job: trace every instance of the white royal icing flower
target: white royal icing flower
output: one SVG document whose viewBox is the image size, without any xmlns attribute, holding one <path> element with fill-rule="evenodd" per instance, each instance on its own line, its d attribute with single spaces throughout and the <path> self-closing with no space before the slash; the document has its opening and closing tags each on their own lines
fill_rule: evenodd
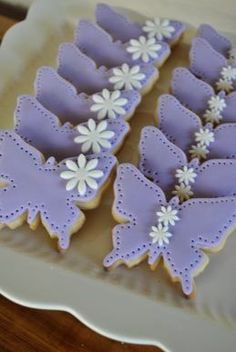
<svg viewBox="0 0 236 352">
<path fill-rule="evenodd" d="M 161 210 L 156 213 L 156 214 L 158 217 L 158 222 L 164 224 L 164 226 L 168 226 L 169 224 L 173 226 L 175 223 L 175 222 L 179 220 L 179 218 L 177 215 L 178 211 L 174 209 L 169 205 L 167 207 L 163 206 L 161 206 Z"/>
<path fill-rule="evenodd" d="M 165 38 L 171 38 L 172 33 L 176 30 L 175 29 L 174 27 L 170 25 L 170 21 L 167 19 L 154 18 L 153 20 L 148 20 L 145 22 L 145 26 L 142 27 L 143 31 L 147 33 L 149 38 L 155 37 L 159 40 L 163 40 Z"/>
<path fill-rule="evenodd" d="M 193 145 L 189 151 L 190 154 L 192 158 L 201 158 L 206 159 L 206 157 L 209 152 L 209 150 L 208 150 L 206 145 L 203 145 L 199 143 L 197 145 Z"/>
<path fill-rule="evenodd" d="M 81 196 L 85 195 L 87 188 L 88 187 L 94 190 L 98 190 L 98 185 L 95 179 L 101 178 L 104 174 L 102 170 L 97 170 L 96 168 L 98 164 L 98 159 L 92 159 L 88 161 L 84 155 L 80 154 L 77 159 L 77 163 L 71 160 L 66 160 L 66 166 L 70 170 L 61 172 L 60 177 L 66 180 L 69 180 L 66 185 L 66 191 L 70 191 L 77 187 L 78 191 Z"/>
<path fill-rule="evenodd" d="M 200 128 L 199 132 L 195 132 L 195 141 L 201 145 L 209 146 L 211 142 L 214 142 L 214 133 L 207 128 L 203 129 L 204 128 Z"/>
<path fill-rule="evenodd" d="M 226 80 L 230 81 L 232 80 L 236 80 L 236 68 L 235 68 L 230 65 L 226 66 L 228 67 L 223 67 L 221 73 L 221 75 L 225 81 Z"/>
<path fill-rule="evenodd" d="M 132 54 L 132 59 L 135 60 L 141 58 L 143 62 L 148 62 L 150 58 L 156 59 L 158 57 L 158 53 L 157 52 L 161 49 L 161 45 L 156 42 L 155 38 L 146 38 L 143 36 L 141 36 L 137 39 L 132 39 L 129 41 L 129 45 L 126 50 L 130 53 Z"/>
<path fill-rule="evenodd" d="M 95 103 L 91 106 L 90 110 L 94 112 L 98 112 L 97 118 L 100 120 L 105 118 L 106 117 L 114 119 L 116 118 L 116 114 L 123 115 L 126 113 L 125 109 L 123 108 L 128 102 L 129 101 L 125 98 L 121 98 L 121 92 L 118 90 L 111 92 L 107 89 L 103 89 L 102 93 L 100 94 L 95 94 L 91 97 Z"/>
<path fill-rule="evenodd" d="M 205 122 L 214 123 L 219 123 L 223 118 L 223 117 L 220 113 L 220 111 L 215 110 L 211 110 L 207 109 L 203 116 L 203 118 L 207 121 Z"/>
<path fill-rule="evenodd" d="M 208 105 L 211 110 L 222 112 L 226 106 L 225 99 L 221 97 L 218 95 L 214 96 L 212 96 L 208 101 Z"/>
<path fill-rule="evenodd" d="M 149 235 L 152 237 L 152 242 L 153 244 L 158 243 L 158 244 L 160 247 L 164 245 L 165 244 L 169 244 L 169 238 L 173 236 L 172 235 L 169 231 L 168 233 L 168 227 L 163 225 L 160 223 L 156 226 L 152 226 L 152 230 Z"/>
<path fill-rule="evenodd" d="M 124 89 L 128 90 L 133 89 L 140 89 L 142 86 L 140 82 L 141 81 L 145 78 L 145 74 L 141 72 L 140 71 L 140 66 L 136 65 L 131 67 L 127 66 L 129 65 L 125 63 L 123 64 L 122 64 L 121 68 L 114 68 L 113 71 L 113 76 L 110 77 L 109 80 L 110 83 L 114 84 L 114 89 Z"/>
<path fill-rule="evenodd" d="M 233 85 L 231 80 L 228 80 L 221 78 L 216 82 L 216 86 L 217 90 L 223 90 L 227 92 L 228 93 L 233 90 Z"/>
<path fill-rule="evenodd" d="M 181 202 L 187 200 L 193 196 L 193 191 L 192 193 L 191 186 L 189 185 L 187 185 L 183 183 L 179 183 L 181 184 L 175 186 L 175 190 L 172 191 L 172 194 L 177 195 Z"/>
<path fill-rule="evenodd" d="M 106 130 L 108 125 L 107 121 L 103 121 L 99 122 L 96 126 L 96 122 L 92 119 L 89 119 L 87 124 L 88 128 L 84 125 L 79 125 L 76 127 L 80 135 L 75 138 L 74 141 L 75 143 L 82 144 L 81 150 L 84 153 L 88 152 L 91 149 L 93 153 L 97 153 L 101 152 L 101 147 L 107 149 L 111 148 L 111 144 L 109 140 L 114 137 L 115 133 L 112 131 Z"/>
<path fill-rule="evenodd" d="M 179 182 L 180 183 L 186 183 L 184 184 L 189 185 L 189 183 L 194 183 L 196 178 L 197 174 L 195 173 L 193 168 L 189 168 L 185 165 L 181 170 L 181 168 L 176 170 L 176 174 L 175 175 Z"/>
</svg>

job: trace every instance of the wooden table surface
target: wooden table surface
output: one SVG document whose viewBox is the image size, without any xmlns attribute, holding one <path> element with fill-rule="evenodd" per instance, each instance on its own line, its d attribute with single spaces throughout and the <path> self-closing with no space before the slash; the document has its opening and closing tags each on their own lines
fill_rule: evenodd
<svg viewBox="0 0 236 352">
<path fill-rule="evenodd" d="M 159 352 L 159 348 L 118 343 L 99 335 L 88 328 L 68 313 L 63 312 L 29 309 L 11 302 L 0 295 L 0 352 L 95 352 Z M 0 2 L 0 40 L 8 28 L 18 21 L 23 19 L 26 13 L 25 9 L 13 7 Z"/>
</svg>

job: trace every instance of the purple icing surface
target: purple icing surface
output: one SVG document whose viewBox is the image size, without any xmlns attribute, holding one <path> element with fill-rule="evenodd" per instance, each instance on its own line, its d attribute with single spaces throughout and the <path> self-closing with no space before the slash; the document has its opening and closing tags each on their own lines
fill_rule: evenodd
<svg viewBox="0 0 236 352">
<path fill-rule="evenodd" d="M 59 160 L 79 155 L 81 152 L 81 144 L 75 143 L 74 138 L 80 135 L 77 129 L 72 127 L 69 123 L 62 125 L 56 115 L 50 112 L 39 103 L 35 97 L 29 96 L 22 96 L 18 98 L 15 114 L 15 121 L 16 123 L 15 130 L 23 139 L 36 148 L 47 158 L 52 156 Z M 115 151 L 122 142 L 129 131 L 129 125 L 121 119 L 113 120 L 108 118 L 107 123 L 107 130 L 112 131 L 116 134 L 110 139 L 111 147 L 109 150 L 102 147 L 102 151 L 111 152 Z M 87 126 L 87 122 L 80 125 Z M 91 155 L 91 148 L 87 153 Z"/>
<path fill-rule="evenodd" d="M 213 48 L 204 38 L 197 37 L 192 40 L 192 46 L 190 52 L 190 70 L 199 78 L 214 86 L 218 80 L 219 80 L 222 68 L 228 66 L 228 62 L 226 58 L 221 54 L 215 50 Z M 234 80 L 233 84 L 234 90 L 236 87 L 236 80 Z M 236 67 L 236 64 L 231 66 Z"/>
<path fill-rule="evenodd" d="M 114 40 L 119 40 L 122 42 L 126 42 L 133 38 L 135 39 L 142 35 L 147 35 L 142 29 L 143 24 L 136 23 L 131 21 L 128 17 L 122 14 L 117 11 L 112 7 L 106 4 L 98 4 L 96 8 L 96 18 L 98 25 L 108 32 L 112 36 Z M 175 28 L 174 34 L 173 32 L 170 38 L 166 38 L 163 40 L 169 43 L 173 41 L 178 40 L 180 36 L 181 36 L 185 29 L 185 25 L 180 21 L 170 20 L 170 25 Z"/>
<path fill-rule="evenodd" d="M 208 101 L 211 97 L 216 95 L 215 91 L 209 84 L 199 79 L 192 74 L 188 69 L 181 67 L 174 69 L 172 77 L 171 86 L 172 93 L 181 103 L 183 105 L 201 117 L 205 113 L 208 108 Z M 223 110 L 221 114 L 223 118 L 220 122 L 236 122 L 236 92 L 233 92 L 227 95 L 225 95 L 223 91 L 218 94 L 225 99 L 226 106 Z"/>
<path fill-rule="evenodd" d="M 127 223 L 116 226 L 113 230 L 113 245 L 114 249 L 108 254 L 104 260 L 104 266 L 108 267 L 122 263 L 128 264 L 142 259 L 145 254 L 148 256 L 148 261 L 152 266 L 161 256 L 172 277 L 176 278 L 181 284 L 183 292 L 188 295 L 192 293 L 193 289 L 193 278 L 198 269 L 200 269 L 205 262 L 205 256 L 201 248 L 212 249 L 218 246 L 225 240 L 229 230 L 231 230 L 236 216 L 236 197 L 212 198 L 196 198 L 185 202 L 179 206 L 177 199 L 173 198 L 168 204 L 162 190 L 156 185 L 143 176 L 140 171 L 130 164 L 123 164 L 119 166 L 116 180 L 114 186 L 115 195 L 114 210 Z M 171 205 L 173 209 L 177 210 L 179 219 L 174 226 L 169 227 L 172 236 L 169 240 L 169 244 L 165 244 L 161 246 L 156 243 L 152 243 L 152 239 L 149 234 L 151 231 L 151 227 L 157 225 L 157 217 L 156 212 L 159 211 L 161 206 L 166 206 L 167 204 Z"/>
<path fill-rule="evenodd" d="M 113 84 L 109 82 L 109 78 L 113 77 L 113 69 L 108 70 L 103 66 L 97 67 L 95 62 L 90 58 L 86 55 L 81 52 L 78 47 L 72 43 L 62 43 L 59 49 L 58 58 L 58 70 L 59 75 L 71 83 L 76 87 L 78 93 L 83 92 L 90 95 L 99 91 L 105 88 L 111 90 L 115 89 L 114 88 Z M 141 91 L 152 82 L 158 71 L 153 65 L 143 63 L 139 64 L 141 73 L 145 74 L 145 78 L 140 82 L 142 86 L 140 90 Z"/>
<path fill-rule="evenodd" d="M 232 44 L 231 41 L 220 33 L 216 31 L 217 30 L 208 24 L 203 24 L 199 26 L 198 33 L 198 37 L 200 37 L 204 39 L 217 51 L 223 55 L 227 58 L 228 58 L 230 49 L 232 48 Z"/>
<path fill-rule="evenodd" d="M 75 125 L 88 120 L 90 118 L 97 119 L 97 113 L 90 110 L 91 106 L 96 103 L 92 100 L 92 96 L 89 96 L 83 93 L 78 94 L 74 86 L 58 75 L 54 69 L 49 67 L 42 67 L 38 70 L 35 85 L 36 98 L 45 108 L 57 115 L 61 122 L 69 122 Z M 136 91 L 130 90 L 128 91 L 121 91 L 121 98 L 126 98 L 129 102 L 123 107 L 126 112 L 124 115 L 115 115 L 119 118 L 125 119 L 130 117 L 141 100 L 139 93 Z"/>
<path fill-rule="evenodd" d="M 132 59 L 132 55 L 127 52 L 126 49 L 129 44 L 124 42 L 124 44 L 119 41 L 114 42 L 111 36 L 100 27 L 92 22 L 85 20 L 80 20 L 75 33 L 75 43 L 83 53 L 87 55 L 95 61 L 98 66 L 106 66 L 107 68 L 111 68 L 126 63 L 129 65 L 139 64 L 143 61 L 139 59 L 135 60 Z M 156 42 L 162 46 L 159 52 L 158 50 L 158 57 L 155 59 L 150 59 L 148 63 L 153 64 L 157 66 L 161 65 L 164 60 L 170 55 L 170 49 L 168 44 L 164 42 Z"/>
<path fill-rule="evenodd" d="M 97 158 L 99 162 L 97 168 L 105 173 L 101 178 L 97 179 L 98 185 L 98 190 L 93 190 L 88 187 L 84 196 L 79 195 L 77 188 L 71 191 L 66 191 L 66 183 L 60 176 L 61 171 L 67 170 L 64 160 L 58 164 L 52 158 L 45 162 L 39 152 L 34 148 L 25 142 L 13 131 L 0 130 L 0 161 L 1 179 L 7 183 L 6 187 L 0 189 L 0 227 L 10 224 L 18 219 L 21 215 L 25 214 L 27 223 L 31 225 L 39 214 L 45 228 L 57 238 L 60 249 L 68 249 L 70 241 L 70 234 L 73 228 L 76 229 L 76 224 L 83 219 L 82 213 L 78 207 L 86 208 L 86 204 L 94 199 L 110 175 L 111 171 L 116 163 L 116 158 L 109 154 L 90 155 L 87 160 Z"/>
<path fill-rule="evenodd" d="M 140 154 L 140 162 L 139 169 L 145 176 L 149 178 L 163 190 L 168 197 L 173 196 L 172 192 L 178 183 L 177 179 L 175 176 L 176 170 L 185 166 L 193 168 L 195 173 L 197 174 L 194 183 L 191 184 L 191 190 L 193 191 L 194 197 L 211 197 L 236 196 L 236 160 L 220 159 L 207 160 L 200 165 L 196 158 L 189 163 L 185 154 L 182 150 L 168 140 L 162 132 L 156 127 L 149 126 L 144 128 L 141 133 L 141 137 L 139 146 Z"/>
<path fill-rule="evenodd" d="M 159 97 L 158 106 L 158 111 L 159 127 L 169 140 L 180 148 L 187 154 L 191 146 L 195 144 L 194 137 L 194 133 L 199 131 L 199 129 L 203 127 L 201 120 L 198 116 L 186 108 L 172 95 L 165 94 Z M 225 123 L 213 129 L 215 141 L 211 143 L 208 148 L 209 150 L 209 154 L 207 154 L 207 158 L 236 158 L 236 140 L 235 135 L 236 123 Z"/>
</svg>

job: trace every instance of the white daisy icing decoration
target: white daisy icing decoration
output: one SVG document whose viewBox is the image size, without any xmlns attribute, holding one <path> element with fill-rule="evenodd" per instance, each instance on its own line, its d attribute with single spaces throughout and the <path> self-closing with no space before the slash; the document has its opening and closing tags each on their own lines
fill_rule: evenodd
<svg viewBox="0 0 236 352">
<path fill-rule="evenodd" d="M 222 112 L 226 106 L 226 104 L 225 99 L 221 97 L 218 95 L 214 96 L 212 96 L 208 101 L 208 105 L 211 110 Z"/>
<path fill-rule="evenodd" d="M 175 186 L 175 188 L 172 192 L 172 194 L 173 194 L 179 198 L 181 202 L 187 200 L 192 197 L 194 193 L 192 192 L 191 187 L 190 185 L 187 185 L 183 183 L 179 183 L 181 184 Z"/>
<path fill-rule="evenodd" d="M 147 20 L 142 28 L 143 31 L 147 33 L 149 38 L 157 37 L 156 38 L 161 41 L 166 38 L 171 38 L 173 32 L 175 32 L 175 28 L 170 24 L 170 20 L 166 19 L 155 18 L 152 20 Z"/>
<path fill-rule="evenodd" d="M 158 222 L 159 224 L 162 223 L 164 224 L 164 226 L 172 225 L 172 227 L 175 223 L 175 222 L 179 220 L 179 218 L 177 215 L 178 211 L 174 209 L 169 205 L 167 207 L 163 206 L 161 206 L 161 210 L 156 213 L 156 214 L 158 217 Z"/>
<path fill-rule="evenodd" d="M 61 172 L 60 176 L 62 179 L 69 180 L 66 184 L 66 191 L 70 191 L 77 187 L 79 193 L 82 197 L 86 192 L 88 187 L 94 190 L 98 190 L 98 185 L 95 179 L 101 178 L 104 174 L 102 170 L 96 169 L 98 163 L 98 159 L 92 159 L 88 161 L 84 155 L 80 154 L 77 159 L 77 163 L 71 160 L 66 160 L 66 164 L 68 171 Z"/>
<path fill-rule="evenodd" d="M 198 144 L 202 145 L 209 146 L 211 142 L 214 142 L 214 133 L 207 128 L 200 128 L 199 132 L 195 132 L 195 140 Z"/>
<path fill-rule="evenodd" d="M 203 118 L 204 118 L 206 122 L 213 123 L 219 123 L 223 118 L 223 117 L 220 113 L 220 111 L 216 110 L 211 110 L 207 109 L 205 113 L 203 114 Z"/>
<path fill-rule="evenodd" d="M 221 76 L 222 76 L 224 80 L 229 80 L 227 81 L 235 80 L 236 78 L 236 68 L 231 66 L 231 65 L 226 66 L 228 67 L 223 67 L 221 72 Z"/>
<path fill-rule="evenodd" d="M 221 78 L 216 82 L 216 86 L 217 90 L 223 90 L 228 93 L 233 90 L 233 85 L 232 80 L 228 80 Z"/>
<path fill-rule="evenodd" d="M 173 236 L 172 235 L 168 230 L 168 227 L 163 225 L 163 224 L 160 223 L 156 226 L 152 226 L 152 230 L 149 235 L 152 237 L 152 242 L 153 244 L 157 243 L 161 248 L 164 244 L 169 244 L 169 238 Z"/>
<path fill-rule="evenodd" d="M 90 149 L 93 153 L 100 153 L 102 148 L 101 147 L 105 148 L 106 149 L 110 149 L 112 145 L 111 144 L 109 140 L 114 137 L 115 133 L 112 131 L 106 130 L 108 125 L 107 121 L 102 121 L 96 124 L 96 123 L 93 119 L 89 119 L 87 125 L 88 126 L 83 125 L 79 125 L 76 127 L 80 135 L 75 138 L 74 141 L 75 143 L 82 144 L 81 149 L 83 153 L 87 153 Z"/>
<path fill-rule="evenodd" d="M 113 71 L 113 76 L 110 77 L 109 80 L 110 83 L 114 84 L 114 89 L 124 89 L 128 90 L 133 89 L 140 89 L 143 85 L 139 82 L 142 81 L 146 77 L 144 73 L 140 72 L 140 67 L 141 66 L 137 65 L 131 67 L 130 68 L 128 64 L 124 63 L 120 68 L 114 68 Z"/>
<path fill-rule="evenodd" d="M 197 175 L 194 171 L 194 169 L 190 167 L 189 169 L 186 165 L 181 169 L 182 168 L 180 168 L 176 170 L 176 174 L 175 175 L 179 182 L 180 183 L 186 183 L 184 184 L 188 185 L 195 182 L 195 179 Z"/>
<path fill-rule="evenodd" d="M 148 62 L 150 58 L 156 59 L 158 57 L 158 53 L 161 49 L 161 45 L 156 42 L 155 38 L 146 38 L 143 36 L 141 36 L 137 39 L 132 39 L 129 41 L 129 45 L 126 49 L 131 55 L 132 53 L 132 59 L 135 60 L 141 58 L 142 61 L 146 63 Z"/>
<path fill-rule="evenodd" d="M 199 158 L 206 159 L 206 157 L 209 152 L 206 145 L 203 145 L 199 143 L 197 145 L 193 145 L 189 151 L 190 154 L 192 158 Z"/>
<path fill-rule="evenodd" d="M 106 117 L 114 119 L 116 118 L 116 114 L 123 115 L 126 113 L 125 109 L 123 108 L 128 102 L 129 101 L 125 98 L 121 98 L 121 92 L 118 90 L 111 92 L 107 89 L 103 89 L 101 94 L 93 94 L 92 98 L 95 104 L 93 104 L 90 108 L 91 111 L 96 112 L 98 113 L 96 117 L 100 120 L 105 118 Z"/>
</svg>

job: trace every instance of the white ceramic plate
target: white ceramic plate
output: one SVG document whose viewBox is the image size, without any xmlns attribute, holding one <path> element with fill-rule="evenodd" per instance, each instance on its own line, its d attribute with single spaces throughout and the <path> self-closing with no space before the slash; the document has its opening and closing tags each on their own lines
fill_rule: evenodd
<svg viewBox="0 0 236 352">
<path fill-rule="evenodd" d="M 26 306 L 47 309 L 58 309 L 68 311 L 97 332 L 117 340 L 143 344 L 152 344 L 172 352 L 222 351 L 235 352 L 236 338 L 235 330 L 236 322 L 236 307 L 235 303 L 236 291 L 235 269 L 236 263 L 236 236 L 231 236 L 221 254 L 211 256 L 209 267 L 196 279 L 197 289 L 197 298 L 193 301 L 184 299 L 177 285 L 172 284 L 162 269 L 151 273 L 145 263 L 131 270 L 121 267 L 110 273 L 104 272 L 102 265 L 103 258 L 111 248 L 111 230 L 114 223 L 111 216 L 112 189 L 104 195 L 100 208 L 86 213 L 87 221 L 82 230 L 74 236 L 70 250 L 63 256 L 57 253 L 43 228 L 33 232 L 25 226 L 13 231 L 5 229 L 0 232 L 0 289 L 2 294 L 14 301 Z M 26 21 L 16 25 L 6 34 L 0 50 L 0 127 L 9 127 L 13 125 L 13 114 L 17 95 L 33 92 L 32 88 L 36 69 L 43 64 L 56 66 L 55 59 L 59 43 L 72 40 L 74 27 L 79 17 L 93 17 L 94 7 L 93 1 L 66 0 L 46 1 L 33 3 Z M 137 162 L 137 145 L 141 127 L 153 122 L 153 115 L 158 94 L 168 91 L 170 74 L 173 67 L 187 64 L 188 43 L 192 34 L 190 30 L 161 71 L 160 80 L 152 92 L 144 98 L 132 122 L 132 132 L 125 146 L 118 156 L 120 161 Z M 140 4 L 140 11 L 145 6 L 146 14 L 153 16 L 155 10 L 157 14 L 166 15 L 165 8 L 157 6 L 156 1 L 150 0 L 147 7 L 147 2 Z M 192 22 L 180 6 L 178 11 L 174 8 L 170 10 L 170 16 L 183 19 Z M 210 7 L 203 14 L 203 21 L 210 15 L 220 23 Z M 191 8 L 192 19 L 199 10 L 200 1 Z M 226 24 L 223 30 L 229 29 Z"/>
</svg>

